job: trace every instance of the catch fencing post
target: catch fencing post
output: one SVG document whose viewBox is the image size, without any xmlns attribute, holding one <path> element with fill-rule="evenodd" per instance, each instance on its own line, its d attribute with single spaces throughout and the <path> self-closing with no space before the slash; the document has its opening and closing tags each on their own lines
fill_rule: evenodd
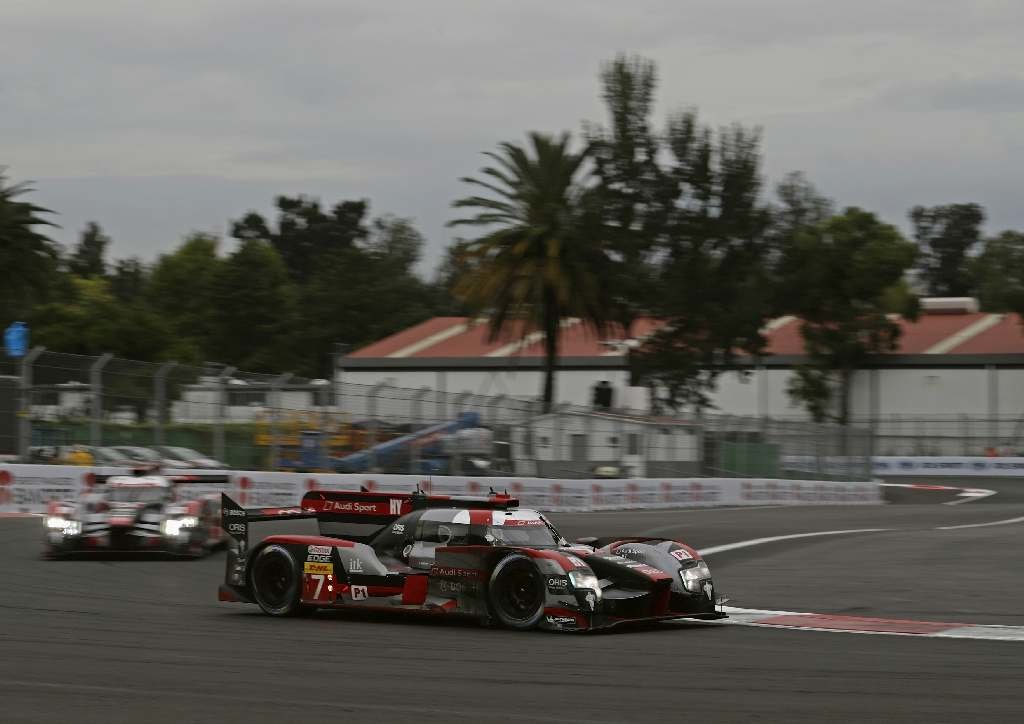
<svg viewBox="0 0 1024 724">
<path fill-rule="evenodd" d="M 47 349 L 41 345 L 30 350 L 21 360 L 20 393 L 20 410 L 18 427 L 19 431 L 18 451 L 21 461 L 27 461 L 31 444 L 32 368 L 33 362 Z"/>
<path fill-rule="evenodd" d="M 292 377 L 292 373 L 285 373 L 278 376 L 272 381 L 270 390 L 271 396 L 270 423 L 271 445 L 271 457 L 270 466 L 272 470 L 278 469 L 280 449 L 278 424 L 279 420 L 279 411 L 282 406 L 281 389 Z"/>
<path fill-rule="evenodd" d="M 111 353 L 104 353 L 90 367 L 90 394 L 91 398 L 90 431 L 90 444 L 94 447 L 102 446 L 102 392 L 103 388 L 102 381 L 102 370 L 113 357 Z"/>
<path fill-rule="evenodd" d="M 225 454 L 225 432 L 224 428 L 226 400 L 226 383 L 236 371 L 236 367 L 224 367 L 217 376 L 217 399 L 216 406 L 217 410 L 214 429 L 214 455 L 217 460 L 226 463 Z"/>
<path fill-rule="evenodd" d="M 377 432 L 378 424 L 377 417 L 378 411 L 377 398 L 379 391 L 391 385 L 386 381 L 381 381 L 372 387 L 369 393 L 368 407 L 369 415 L 369 425 L 367 442 L 368 462 L 369 472 L 375 472 L 377 465 L 377 453 L 375 449 L 377 442 Z"/>
<path fill-rule="evenodd" d="M 410 405 L 411 429 L 414 434 L 427 425 L 423 417 L 422 406 L 424 397 L 432 391 L 429 387 L 424 386 L 418 389 L 411 397 Z M 419 475 L 420 448 L 419 441 L 415 440 L 410 443 L 410 468 L 409 473 L 413 475 Z"/>
<path fill-rule="evenodd" d="M 178 363 L 172 361 L 162 364 L 158 369 L 154 377 L 154 390 L 155 424 L 154 428 L 155 444 L 160 445 L 164 445 L 164 410 L 166 402 L 166 379 L 169 373 Z"/>
</svg>

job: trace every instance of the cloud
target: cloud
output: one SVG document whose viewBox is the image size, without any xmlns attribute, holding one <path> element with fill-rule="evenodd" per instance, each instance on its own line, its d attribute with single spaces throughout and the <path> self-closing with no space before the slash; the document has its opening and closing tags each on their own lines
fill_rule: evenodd
<svg viewBox="0 0 1024 724">
<path fill-rule="evenodd" d="M 6 0 L 0 9 L 0 159 L 16 178 L 37 179 L 40 198 L 62 212 L 62 239 L 69 242 L 86 219 L 97 219 L 115 236 L 114 253 L 153 256 L 192 228 L 219 229 L 250 207 L 267 209 L 276 193 L 307 193 L 331 200 L 368 197 L 377 211 L 414 216 L 431 243 L 425 264 L 431 265 L 449 239 L 449 204 L 461 191 L 457 178 L 481 166 L 480 152 L 532 129 L 579 131 L 582 120 L 603 120 L 597 77 L 601 63 L 620 51 L 642 52 L 659 63 L 659 121 L 671 109 L 695 104 L 710 123 L 740 122 L 764 126 L 767 167 L 773 176 L 799 168 L 845 203 L 863 203 L 898 219 L 925 188 L 941 202 L 968 192 L 1004 224 L 1024 227 L 1024 213 L 1007 200 L 1006 188 L 1021 186 L 1024 153 L 1009 122 L 1022 100 L 1022 85 L 1013 73 L 1024 61 L 1017 30 L 1024 25 L 1024 4 L 1016 0 L 862 0 L 851 4 L 817 0 L 646 0 L 641 5 L 612 0 L 404 0 L 344 2 L 337 0 L 181 0 L 175 3 L 97 0 L 85 3 Z M 951 167 L 967 170 L 957 177 L 936 171 Z"/>
</svg>

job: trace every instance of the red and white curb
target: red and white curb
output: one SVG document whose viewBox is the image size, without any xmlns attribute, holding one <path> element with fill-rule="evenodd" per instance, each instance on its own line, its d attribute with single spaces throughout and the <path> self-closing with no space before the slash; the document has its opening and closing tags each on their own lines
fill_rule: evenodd
<svg viewBox="0 0 1024 724">
<path fill-rule="evenodd" d="M 725 606 L 720 609 L 728 614 L 729 618 L 710 623 L 714 625 L 735 625 L 809 631 L 866 634 L 1010 641 L 1024 641 L 1024 626 L 1014 626 L 924 621 L 848 616 L 844 615 L 750 609 Z"/>
</svg>

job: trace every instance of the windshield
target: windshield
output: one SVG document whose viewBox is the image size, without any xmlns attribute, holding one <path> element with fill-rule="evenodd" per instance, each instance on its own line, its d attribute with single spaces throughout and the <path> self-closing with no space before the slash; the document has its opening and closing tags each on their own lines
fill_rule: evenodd
<svg viewBox="0 0 1024 724">
<path fill-rule="evenodd" d="M 167 488 L 159 486 L 126 486 L 124 487 L 114 487 L 109 489 L 107 497 L 109 501 L 116 502 L 158 502 L 166 499 L 168 492 Z"/>
<path fill-rule="evenodd" d="M 200 454 L 193 450 L 181 447 L 169 447 L 165 449 L 172 455 L 183 460 L 195 460 L 202 457 Z"/>
<path fill-rule="evenodd" d="M 122 450 L 133 459 L 149 461 L 160 461 L 161 457 L 159 454 L 146 448 L 134 447 L 123 447 Z"/>
<path fill-rule="evenodd" d="M 551 528 L 541 520 L 509 520 L 503 525 L 496 525 L 488 526 L 485 538 L 493 545 L 518 545 L 547 547 L 560 545 Z"/>
</svg>

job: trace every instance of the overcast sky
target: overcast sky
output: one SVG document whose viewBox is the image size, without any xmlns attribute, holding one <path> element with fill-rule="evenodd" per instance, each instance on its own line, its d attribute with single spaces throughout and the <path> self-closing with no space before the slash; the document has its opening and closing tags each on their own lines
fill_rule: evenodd
<svg viewBox="0 0 1024 724">
<path fill-rule="evenodd" d="M 1024 227 L 1024 42 L 1024 3 L 1020 0 L 443 0 L 174 0 L 0 0 L 0 163 L 15 180 L 34 180 L 36 201 L 59 211 L 57 240 L 71 243 L 87 220 L 96 220 L 114 237 L 113 256 L 139 255 L 150 260 L 193 229 L 225 233 L 228 221 L 251 209 L 269 211 L 274 194 L 308 194 L 330 203 L 343 198 L 369 198 L 373 212 L 411 216 L 429 241 L 424 269 L 430 272 L 449 240 L 450 201 L 462 193 L 457 179 L 481 166 L 480 152 L 532 130 L 579 132 L 583 120 L 603 120 L 597 76 L 601 63 L 619 52 L 636 52 L 656 60 L 660 72 L 659 119 L 669 110 L 695 105 L 710 123 L 740 122 L 763 127 L 767 179 L 798 169 L 842 205 L 861 205 L 904 227 L 909 206 L 976 200 L 989 210 L 988 231 Z"/>
</svg>

